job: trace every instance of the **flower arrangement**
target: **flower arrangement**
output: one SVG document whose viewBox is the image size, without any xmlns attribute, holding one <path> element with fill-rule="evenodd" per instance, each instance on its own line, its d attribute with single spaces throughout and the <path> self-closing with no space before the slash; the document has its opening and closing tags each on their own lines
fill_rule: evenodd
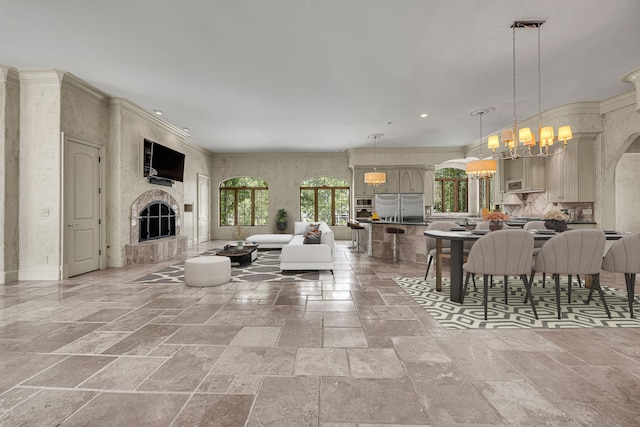
<svg viewBox="0 0 640 427">
<path fill-rule="evenodd" d="M 495 212 L 490 212 L 482 219 L 486 221 L 496 222 L 509 220 L 510 218 L 509 216 L 502 212 L 494 211 Z"/>
<path fill-rule="evenodd" d="M 548 212 L 544 214 L 543 213 L 542 220 L 544 220 L 567 221 L 569 218 L 569 216 L 565 214 L 560 211 L 554 210 Z"/>
</svg>

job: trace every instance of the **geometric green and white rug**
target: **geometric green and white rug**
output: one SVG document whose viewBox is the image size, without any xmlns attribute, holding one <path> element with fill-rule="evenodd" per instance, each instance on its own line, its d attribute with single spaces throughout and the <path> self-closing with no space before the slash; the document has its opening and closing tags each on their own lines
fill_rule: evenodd
<svg viewBox="0 0 640 427">
<path fill-rule="evenodd" d="M 448 329 L 472 329 L 525 328 L 577 328 L 600 327 L 640 327 L 640 320 L 630 318 L 626 292 L 604 286 L 605 297 L 613 319 L 608 318 L 598 293 L 594 291 L 594 296 L 589 304 L 585 304 L 590 289 L 580 288 L 574 279 L 572 287 L 572 302 L 567 304 L 567 289 L 566 277 L 561 284 L 561 309 L 562 319 L 557 319 L 555 285 L 549 278 L 544 289 L 541 280 L 534 280 L 532 291 L 539 319 L 535 320 L 529 303 L 524 304 L 524 287 L 520 279 L 510 277 L 509 284 L 508 305 L 504 303 L 504 294 L 503 279 L 494 278 L 494 288 L 489 288 L 488 299 L 488 320 L 484 321 L 482 279 L 477 280 L 478 292 L 474 290 L 471 282 L 463 305 L 449 301 L 449 278 L 442 278 L 442 292 L 435 291 L 435 279 L 423 280 L 419 278 L 393 278 L 399 286 L 444 327 Z"/>
<path fill-rule="evenodd" d="M 315 281 L 319 280 L 319 274 L 318 270 L 312 271 L 293 270 L 284 272 L 280 270 L 280 250 L 259 250 L 258 256 L 256 260 L 250 264 L 245 266 L 232 266 L 231 271 L 231 282 L 272 282 Z M 158 283 L 173 283 L 184 284 L 184 261 L 164 268 L 140 278 L 134 280 L 130 283 L 143 283 L 147 284 Z M 218 250 L 211 250 L 198 255 L 201 256 L 213 256 Z"/>
</svg>

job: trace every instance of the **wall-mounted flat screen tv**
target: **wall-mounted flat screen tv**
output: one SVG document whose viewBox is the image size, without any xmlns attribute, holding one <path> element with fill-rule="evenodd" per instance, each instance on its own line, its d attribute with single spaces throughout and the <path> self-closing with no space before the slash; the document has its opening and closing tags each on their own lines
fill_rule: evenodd
<svg viewBox="0 0 640 427">
<path fill-rule="evenodd" d="M 144 139 L 144 163 L 143 168 L 145 177 L 166 179 L 183 182 L 185 154 L 184 154 L 162 145 L 148 139 Z"/>
</svg>

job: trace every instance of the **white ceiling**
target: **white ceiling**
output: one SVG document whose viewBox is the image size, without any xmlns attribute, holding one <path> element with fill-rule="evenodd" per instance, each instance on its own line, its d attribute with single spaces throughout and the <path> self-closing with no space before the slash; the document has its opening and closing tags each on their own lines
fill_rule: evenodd
<svg viewBox="0 0 640 427">
<path fill-rule="evenodd" d="M 468 113 L 482 107 L 495 106 L 495 112 L 484 118 L 484 135 L 512 124 L 512 31 L 509 27 L 514 20 L 546 20 L 541 29 L 542 57 L 542 110 L 571 102 L 602 100 L 633 88 L 620 77 L 640 66 L 640 0 L 136 0 L 92 1 L 66 0 L 0 0 L 0 64 L 24 68 L 55 68 L 68 71 L 113 96 L 126 98 L 148 110 L 162 110 L 164 119 L 177 127 L 188 127 L 193 141 L 216 152 L 336 151 L 372 145 L 367 134 L 383 132 L 377 147 L 461 147 L 479 139 L 479 120 Z M 516 32 L 518 118 L 527 118 L 537 113 L 537 30 L 523 29 Z"/>
</svg>

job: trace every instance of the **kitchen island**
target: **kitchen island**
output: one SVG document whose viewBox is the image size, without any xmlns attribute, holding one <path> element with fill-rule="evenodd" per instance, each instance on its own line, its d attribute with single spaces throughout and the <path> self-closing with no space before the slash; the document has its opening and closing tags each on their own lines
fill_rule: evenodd
<svg viewBox="0 0 640 427">
<path fill-rule="evenodd" d="M 392 227 L 404 230 L 404 234 L 398 235 L 398 261 L 408 261 L 426 264 L 427 257 L 426 250 L 426 240 L 423 234 L 430 222 L 426 221 L 422 222 L 406 222 L 372 221 L 368 222 L 360 221 L 360 224 L 366 228 L 361 231 L 361 248 L 370 256 L 386 259 L 393 260 L 393 234 L 386 232 L 387 227 Z"/>
</svg>

